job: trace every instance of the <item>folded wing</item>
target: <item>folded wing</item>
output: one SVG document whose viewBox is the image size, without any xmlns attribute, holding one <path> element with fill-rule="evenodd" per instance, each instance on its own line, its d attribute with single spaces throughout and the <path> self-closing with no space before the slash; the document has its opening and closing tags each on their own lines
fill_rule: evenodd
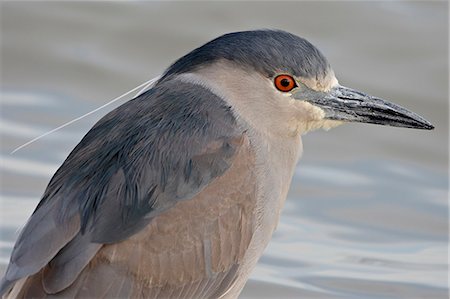
<svg viewBox="0 0 450 299">
<path fill-rule="evenodd" d="M 192 199 L 216 179 L 224 175 L 232 164 L 244 140 L 244 133 L 238 127 L 230 109 L 224 101 L 206 89 L 199 86 L 172 80 L 166 80 L 137 98 L 126 103 L 108 114 L 93 127 L 71 153 L 50 182 L 41 201 L 18 238 L 5 276 L 2 281 L 1 291 L 5 294 L 17 280 L 38 273 L 42 276 L 44 291 L 49 294 L 60 292 L 72 284 L 104 244 L 113 244 L 130 238 L 145 228 L 154 218 L 171 209 L 176 203 Z M 172 84 L 177 84 L 176 92 L 170 88 Z"/>
</svg>

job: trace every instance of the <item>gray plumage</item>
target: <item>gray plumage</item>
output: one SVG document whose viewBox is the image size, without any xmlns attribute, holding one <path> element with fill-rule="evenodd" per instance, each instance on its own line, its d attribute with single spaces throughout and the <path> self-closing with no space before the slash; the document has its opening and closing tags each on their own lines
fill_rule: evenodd
<svg viewBox="0 0 450 299">
<path fill-rule="evenodd" d="M 139 97 L 124 104 L 101 119 L 86 135 L 71 153 L 52 178 L 41 201 L 17 240 L 2 288 L 18 279 L 35 273 L 48 263 L 53 267 L 57 264 L 71 263 L 74 255 L 79 254 L 76 263 L 77 270 L 63 268 L 55 274 L 49 271 L 43 275 L 55 276 L 64 275 L 73 277 L 62 279 L 71 283 L 99 248 L 98 244 L 107 244 L 121 241 L 140 230 L 155 216 L 174 205 L 177 201 L 189 199 L 199 192 L 210 181 L 227 170 L 242 134 L 237 128 L 229 106 L 208 90 L 192 84 L 173 82 L 167 79 Z M 61 287 L 53 286 L 53 292 L 60 291 Z M 178 89 L 172 89 L 175 83 Z M 83 255 L 86 250 L 91 253 Z M 62 283 L 65 288 L 68 283 Z"/>
<path fill-rule="evenodd" d="M 103 117 L 86 135 L 70 154 L 52 178 L 41 200 L 16 242 L 0 291 L 4 295 L 20 298 L 226 298 L 234 298 L 238 296 L 276 227 L 302 147 L 300 135 L 317 128 L 331 128 L 346 120 L 425 129 L 434 128 L 429 122 L 404 108 L 339 85 L 327 60 L 314 46 L 304 39 L 283 31 L 259 30 L 226 34 L 194 50 L 175 62 L 152 88 Z M 275 80 L 280 74 L 292 81 L 291 90 L 281 90 Z"/>
<path fill-rule="evenodd" d="M 276 72 L 282 72 L 304 77 L 322 77 L 326 76 L 330 69 L 330 65 L 323 54 L 307 40 L 284 31 L 278 30 L 258 30 L 254 31 L 235 32 L 223 35 L 192 51 L 178 60 L 171 66 L 167 70 L 163 78 L 173 75 L 192 71 L 200 67 L 204 67 L 217 61 L 223 59 L 234 63 L 250 70 L 255 71 L 269 77 L 273 76 Z"/>
</svg>

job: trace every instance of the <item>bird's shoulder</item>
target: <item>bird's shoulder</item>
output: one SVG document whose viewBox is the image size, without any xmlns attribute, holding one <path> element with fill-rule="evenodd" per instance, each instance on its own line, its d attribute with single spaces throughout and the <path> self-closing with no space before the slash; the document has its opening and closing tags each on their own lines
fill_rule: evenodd
<svg viewBox="0 0 450 299">
<path fill-rule="evenodd" d="M 115 109 L 100 120 L 85 136 L 69 155 L 50 181 L 39 204 L 21 233 L 15 245 L 5 279 L 6 283 L 37 272 L 50 261 L 69 255 L 85 253 L 82 248 L 90 248 L 92 244 L 111 244 L 128 238 L 143 229 L 153 218 L 172 207 L 178 202 L 191 199 L 217 178 L 227 172 L 246 139 L 246 133 L 237 123 L 230 106 L 221 98 L 205 88 L 198 85 L 168 80 Z M 77 261 L 80 267 L 87 264 L 98 248 L 93 248 L 91 252 Z M 64 260 L 54 264 L 59 264 L 67 266 Z M 66 248 L 71 254 L 64 254 Z"/>
<path fill-rule="evenodd" d="M 213 179 L 223 174 L 229 167 L 238 149 L 242 144 L 245 133 L 238 125 L 229 105 L 214 93 L 198 85 L 169 80 L 159 85 L 108 114 L 93 127 L 68 157 L 51 181 L 44 195 L 43 203 L 57 189 L 59 193 L 77 193 L 83 196 L 79 205 L 82 231 L 93 230 L 97 242 L 110 242 L 119 241 L 122 229 L 123 238 L 130 234 L 133 225 L 139 226 L 136 221 L 150 218 L 171 206 L 178 201 L 190 198 L 201 190 Z M 109 233 L 105 221 L 115 213 L 121 213 L 115 216 L 124 224 L 118 226 L 116 220 L 112 224 L 114 232 Z"/>
</svg>

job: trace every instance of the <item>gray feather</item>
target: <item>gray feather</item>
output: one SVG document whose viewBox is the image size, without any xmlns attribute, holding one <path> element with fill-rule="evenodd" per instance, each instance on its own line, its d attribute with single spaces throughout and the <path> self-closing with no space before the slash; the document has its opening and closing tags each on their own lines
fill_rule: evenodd
<svg viewBox="0 0 450 299">
<path fill-rule="evenodd" d="M 90 243 L 91 236 L 88 234 L 84 234 L 78 233 L 76 237 L 69 242 L 48 264 L 45 268 L 43 273 L 42 284 L 45 291 L 50 294 L 54 294 L 61 291 L 71 285 L 75 280 L 84 268 L 101 248 L 102 244 L 94 243 Z"/>
<path fill-rule="evenodd" d="M 305 39 L 281 30 L 256 30 L 252 31 L 246 31 L 229 33 L 221 36 L 190 52 L 175 62 L 166 72 L 161 81 L 172 75 L 189 72 L 206 65 L 221 60 L 226 60 L 235 63 L 237 67 L 254 70 L 266 76 L 270 77 L 279 72 L 284 72 L 303 77 L 310 78 L 317 78 L 326 76 L 330 69 L 329 63 L 324 55 L 315 47 Z"/>
<path fill-rule="evenodd" d="M 204 88 L 169 78 L 159 83 L 152 89 L 112 111 L 97 123 L 74 149 L 52 178 L 39 204 L 16 243 L 2 288 L 3 293 L 14 280 L 34 274 L 50 262 L 44 283 L 49 292 L 57 291 L 73 282 L 97 249 L 98 244 L 122 241 L 145 227 L 152 218 L 169 208 L 179 201 L 191 198 L 200 191 L 213 179 L 227 170 L 240 143 L 242 132 L 238 130 L 232 112 L 223 100 Z M 52 282 L 57 275 L 63 275 L 60 281 Z"/>
<path fill-rule="evenodd" d="M 58 211 L 58 202 L 41 206 L 41 208 L 35 211 L 22 231 L 14 247 L 6 273 L 0 289 L 2 293 L 6 292 L 11 282 L 38 271 L 48 263 L 66 243 L 72 239 L 77 233 L 79 229 L 79 220 L 73 216 L 69 217 L 63 222 L 59 220 Z"/>
</svg>

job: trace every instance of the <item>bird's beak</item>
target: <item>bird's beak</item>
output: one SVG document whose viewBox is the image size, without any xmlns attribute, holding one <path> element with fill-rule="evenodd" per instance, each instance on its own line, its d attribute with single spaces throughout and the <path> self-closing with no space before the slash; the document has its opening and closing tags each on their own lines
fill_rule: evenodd
<svg viewBox="0 0 450 299">
<path fill-rule="evenodd" d="M 354 122 L 370 123 L 382 125 L 430 130 L 435 128 L 433 125 L 422 117 L 400 106 L 382 99 L 374 97 L 353 89 L 341 86 L 337 86 L 325 93 L 319 92 L 311 97 L 306 97 L 306 101 L 324 110 L 326 119 Z M 301 100 L 305 100 L 304 93 Z M 295 93 L 293 97 L 297 98 Z"/>
</svg>

